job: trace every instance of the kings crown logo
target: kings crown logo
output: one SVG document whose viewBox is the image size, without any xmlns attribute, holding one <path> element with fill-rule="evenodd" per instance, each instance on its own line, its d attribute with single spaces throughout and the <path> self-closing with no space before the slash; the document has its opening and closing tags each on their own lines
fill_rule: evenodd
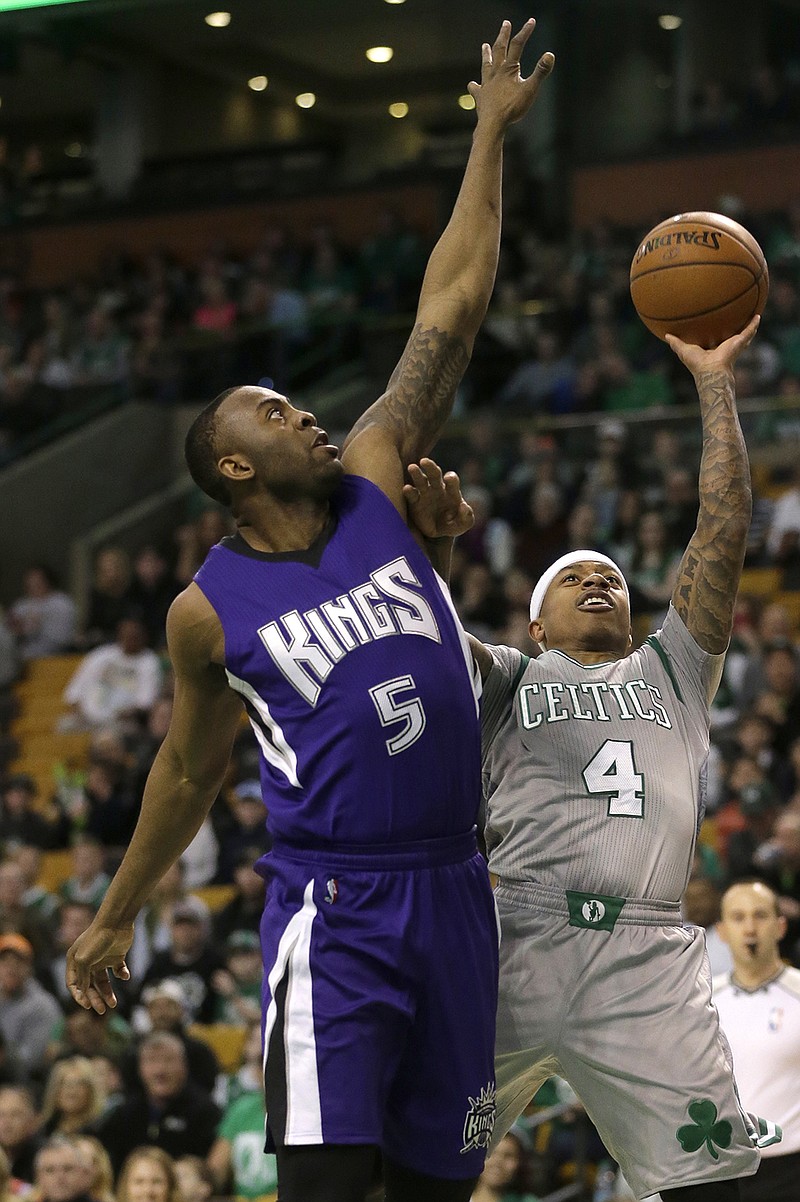
<svg viewBox="0 0 800 1202">
<path fill-rule="evenodd" d="M 494 1127 L 496 1115 L 496 1092 L 494 1083 L 490 1082 L 486 1087 L 481 1088 L 478 1098 L 469 1097 L 469 1108 L 466 1115 L 463 1131 L 463 1145 L 460 1152 L 463 1154 L 475 1149 L 488 1147 Z"/>
</svg>

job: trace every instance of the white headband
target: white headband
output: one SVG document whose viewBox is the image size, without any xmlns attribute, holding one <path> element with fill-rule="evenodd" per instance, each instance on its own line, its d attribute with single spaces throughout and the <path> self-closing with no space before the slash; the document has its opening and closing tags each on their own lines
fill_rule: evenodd
<svg viewBox="0 0 800 1202">
<path fill-rule="evenodd" d="M 557 560 L 542 574 L 534 588 L 530 602 L 529 614 L 531 621 L 539 618 L 545 595 L 550 585 L 561 570 L 573 564 L 580 562 L 594 562 L 601 563 L 611 568 L 618 574 L 627 595 L 629 595 L 628 587 L 622 572 L 616 563 L 609 557 L 594 550 L 584 549 L 569 552 Z"/>
</svg>

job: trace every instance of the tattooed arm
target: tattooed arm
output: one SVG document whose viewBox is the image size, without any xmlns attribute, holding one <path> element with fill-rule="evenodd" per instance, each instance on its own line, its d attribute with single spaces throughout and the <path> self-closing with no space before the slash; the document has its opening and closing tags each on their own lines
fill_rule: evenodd
<svg viewBox="0 0 800 1202">
<path fill-rule="evenodd" d="M 492 291 L 500 249 L 502 149 L 506 129 L 526 113 L 554 62 L 552 54 L 543 55 L 529 79 L 520 77 L 520 55 L 536 24 L 530 20 L 512 39 L 510 23 L 505 21 L 493 46 L 483 45 L 481 84 L 471 83 L 468 88 L 476 101 L 478 119 L 466 171 L 450 221 L 432 253 L 424 278 L 414 329 L 384 394 L 356 423 L 346 440 L 342 457 L 346 471 L 365 476 L 381 487 L 405 517 L 403 493 L 404 465 L 425 455 L 432 447 L 451 410 L 456 390 L 465 370 Z"/>
<path fill-rule="evenodd" d="M 732 628 L 733 611 L 745 553 L 752 506 L 749 463 L 736 409 L 733 367 L 739 354 L 749 344 L 760 324 L 756 317 L 744 331 L 709 351 L 683 342 L 673 336 L 666 337 L 671 348 L 693 374 L 700 401 L 703 431 L 703 443 L 699 483 L 700 505 L 696 530 L 682 559 L 672 602 L 693 638 L 706 652 L 721 653 L 727 648 Z"/>
</svg>

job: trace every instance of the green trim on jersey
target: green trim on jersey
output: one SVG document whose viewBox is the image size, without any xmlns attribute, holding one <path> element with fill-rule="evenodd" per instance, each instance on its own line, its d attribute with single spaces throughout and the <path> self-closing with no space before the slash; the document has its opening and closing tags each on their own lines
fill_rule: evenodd
<svg viewBox="0 0 800 1202">
<path fill-rule="evenodd" d="M 511 688 L 512 693 L 515 693 L 522 677 L 530 662 L 530 657 L 522 653 L 522 660 L 519 668 L 513 680 Z"/>
<path fill-rule="evenodd" d="M 653 647 L 662 663 L 672 685 L 678 700 L 681 704 L 685 704 L 682 694 L 675 677 L 670 661 L 666 652 L 655 635 L 651 635 L 646 638 L 645 643 Z"/>
</svg>

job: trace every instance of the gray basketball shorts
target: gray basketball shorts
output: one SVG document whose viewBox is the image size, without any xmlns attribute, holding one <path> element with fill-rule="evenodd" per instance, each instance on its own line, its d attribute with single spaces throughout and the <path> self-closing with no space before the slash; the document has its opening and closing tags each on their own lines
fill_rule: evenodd
<svg viewBox="0 0 800 1202">
<path fill-rule="evenodd" d="M 496 1141 L 525 1109 L 542 1082 L 553 1074 L 565 1078 L 578 1095 L 611 1155 L 617 1160 L 638 1199 L 670 1188 L 754 1174 L 760 1157 L 749 1136 L 736 1091 L 730 1053 L 711 1000 L 711 979 L 702 929 L 683 925 L 677 905 L 560 891 L 526 883 L 502 881 L 495 891 L 502 931 L 496 1053 L 497 1106 Z"/>
</svg>

